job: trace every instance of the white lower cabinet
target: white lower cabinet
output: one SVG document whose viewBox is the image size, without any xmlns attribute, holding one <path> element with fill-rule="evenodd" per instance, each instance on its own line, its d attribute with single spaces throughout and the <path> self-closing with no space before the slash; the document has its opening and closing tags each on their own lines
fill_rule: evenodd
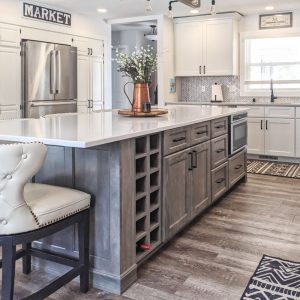
<svg viewBox="0 0 300 300">
<path fill-rule="evenodd" d="M 268 155 L 278 156 L 295 157 L 295 120 L 293 119 L 268 118 L 264 121 L 266 122 L 265 133 L 265 154 Z"/>
<path fill-rule="evenodd" d="M 248 121 L 248 153 L 251 154 L 258 154 L 256 155 L 264 154 L 265 144 L 265 135 L 263 119 L 261 118 L 249 118 Z"/>
<path fill-rule="evenodd" d="M 300 157 L 300 119 L 298 119 L 296 119 L 296 135 L 295 133 L 296 139 L 296 157 Z M 299 118 L 300 118 L 300 107 L 299 109 Z"/>
</svg>

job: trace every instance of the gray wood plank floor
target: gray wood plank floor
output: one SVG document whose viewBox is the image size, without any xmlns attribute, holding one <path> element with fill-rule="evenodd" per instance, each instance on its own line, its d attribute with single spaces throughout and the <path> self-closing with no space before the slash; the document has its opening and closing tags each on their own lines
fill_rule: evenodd
<svg viewBox="0 0 300 300">
<path fill-rule="evenodd" d="M 232 300 L 239 299 L 263 254 L 279 257 L 290 260 L 300 261 L 300 180 L 258 175 L 249 175 L 248 183 L 242 183 L 229 195 L 207 212 L 203 217 L 199 218 L 188 228 L 154 257 L 140 268 L 138 281 L 121 296 L 115 296 L 92 289 L 85 295 L 78 293 L 78 283 L 71 283 L 52 295 L 49 299 L 54 300 L 82 299 L 121 300 L 131 299 L 140 300 L 175 300 L 192 299 L 203 300 Z M 15 289 L 16 299 L 20 299 L 49 281 L 53 278 L 35 270 L 28 277 L 20 273 L 20 263 L 18 263 Z"/>
</svg>

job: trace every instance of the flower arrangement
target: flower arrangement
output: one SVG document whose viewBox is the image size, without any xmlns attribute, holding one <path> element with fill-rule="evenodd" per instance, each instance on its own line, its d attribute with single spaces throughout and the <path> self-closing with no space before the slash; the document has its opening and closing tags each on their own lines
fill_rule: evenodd
<svg viewBox="0 0 300 300">
<path fill-rule="evenodd" d="M 118 69 L 119 72 L 123 73 L 123 76 L 130 77 L 134 83 L 141 84 L 147 83 L 151 83 L 151 75 L 156 71 L 157 67 L 157 55 L 154 50 L 154 48 L 149 45 L 146 48 L 142 47 L 139 49 L 136 47 L 134 52 L 131 54 L 121 53 L 117 53 L 116 57 L 116 61 L 119 66 Z"/>
</svg>

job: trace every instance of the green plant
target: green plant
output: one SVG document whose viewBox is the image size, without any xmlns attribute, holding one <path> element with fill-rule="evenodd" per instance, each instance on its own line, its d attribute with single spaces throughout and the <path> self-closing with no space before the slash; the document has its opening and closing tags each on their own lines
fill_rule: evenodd
<svg viewBox="0 0 300 300">
<path fill-rule="evenodd" d="M 136 47 L 135 51 L 131 54 L 122 53 L 118 52 L 116 56 L 116 61 L 119 66 L 118 71 L 122 73 L 126 77 L 130 77 L 134 83 L 151 83 L 151 75 L 156 71 L 157 67 L 157 55 L 154 50 L 154 48 L 149 45 L 146 48 L 142 47 L 139 49 Z"/>
</svg>

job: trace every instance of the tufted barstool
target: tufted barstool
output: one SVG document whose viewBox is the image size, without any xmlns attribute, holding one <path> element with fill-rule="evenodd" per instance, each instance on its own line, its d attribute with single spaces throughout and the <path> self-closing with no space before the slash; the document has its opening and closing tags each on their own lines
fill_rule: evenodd
<svg viewBox="0 0 300 300">
<path fill-rule="evenodd" d="M 89 285 L 89 217 L 90 195 L 76 190 L 48 185 L 30 183 L 31 178 L 40 170 L 46 155 L 46 148 L 43 144 L 32 143 L 30 144 L 0 145 L 0 246 L 2 246 L 2 259 L 0 263 L 2 270 L 2 300 L 8 300 L 13 299 L 15 270 L 15 261 L 21 257 L 23 261 L 23 273 L 28 274 L 31 270 L 31 257 L 34 256 L 72 267 L 71 270 L 48 285 L 25 299 L 43 299 L 51 294 L 76 277 L 80 275 L 80 292 L 87 292 Z M 77 258 L 62 255 L 34 248 L 31 246 L 32 242 L 53 234 L 75 224 L 78 226 L 78 232 L 79 254 Z M 16 245 L 22 245 L 22 249 L 17 251 Z"/>
</svg>

